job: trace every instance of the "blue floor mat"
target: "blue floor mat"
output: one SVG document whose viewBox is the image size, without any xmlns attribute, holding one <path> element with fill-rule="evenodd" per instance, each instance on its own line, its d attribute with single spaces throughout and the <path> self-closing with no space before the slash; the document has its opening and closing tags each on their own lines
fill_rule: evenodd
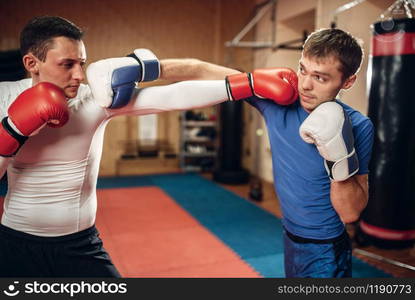
<svg viewBox="0 0 415 300">
<path fill-rule="evenodd" d="M 196 174 L 186 174 L 162 175 L 127 177 L 123 179 L 117 178 L 117 183 L 123 188 L 123 181 L 129 186 L 133 179 L 139 186 L 153 185 L 162 189 L 190 214 L 232 249 L 258 272 L 264 277 L 277 278 L 284 277 L 283 258 L 282 227 L 281 221 L 277 217 L 239 196 Z M 388 277 L 392 276 L 354 257 L 353 258 L 353 277 L 359 278 Z"/>
</svg>

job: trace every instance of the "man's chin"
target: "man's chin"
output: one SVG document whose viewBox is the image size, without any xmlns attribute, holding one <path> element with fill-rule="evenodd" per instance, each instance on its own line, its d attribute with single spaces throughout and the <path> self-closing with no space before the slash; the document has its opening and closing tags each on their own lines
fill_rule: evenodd
<svg viewBox="0 0 415 300">
<path fill-rule="evenodd" d="M 65 95 L 67 99 L 71 99 L 76 97 L 78 92 L 77 90 L 75 91 L 71 91 L 65 90 Z"/>
<path fill-rule="evenodd" d="M 301 106 L 307 111 L 309 112 L 313 110 L 315 107 L 314 103 L 307 102 L 302 100 L 301 98 L 300 100 Z"/>
</svg>

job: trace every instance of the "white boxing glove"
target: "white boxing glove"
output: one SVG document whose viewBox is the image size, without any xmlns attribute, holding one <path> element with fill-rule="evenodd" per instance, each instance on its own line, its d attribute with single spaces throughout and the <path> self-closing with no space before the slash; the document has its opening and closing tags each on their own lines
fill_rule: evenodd
<svg viewBox="0 0 415 300">
<path fill-rule="evenodd" d="M 320 154 L 325 160 L 325 166 L 331 180 L 336 181 L 343 181 L 354 175 L 359 169 L 359 165 L 357 155 L 354 146 L 354 140 L 351 121 L 348 115 L 344 110 L 341 105 L 333 101 L 323 103 L 316 107 L 304 121 L 299 129 L 300 135 L 305 142 L 315 144 Z"/>
<path fill-rule="evenodd" d="M 160 64 L 156 56 L 149 49 L 136 49 L 134 52 L 126 57 L 112 58 L 100 60 L 89 65 L 86 72 L 91 91 L 97 103 L 103 107 L 112 108 L 119 108 L 127 105 L 130 100 L 137 82 L 158 80 L 160 73 Z"/>
</svg>

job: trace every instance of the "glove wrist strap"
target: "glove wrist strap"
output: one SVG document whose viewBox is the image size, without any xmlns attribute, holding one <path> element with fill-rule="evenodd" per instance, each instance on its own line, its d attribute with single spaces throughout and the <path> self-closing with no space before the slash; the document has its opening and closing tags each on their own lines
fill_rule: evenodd
<svg viewBox="0 0 415 300">
<path fill-rule="evenodd" d="M 140 82 L 153 81 L 158 79 L 160 75 L 160 64 L 157 58 L 150 50 L 146 49 L 137 49 L 132 53 L 126 56 L 131 57 L 135 59 L 140 65 L 142 69 L 141 76 L 138 80 Z"/>
<path fill-rule="evenodd" d="M 237 100 L 248 98 L 253 96 L 253 92 L 251 82 L 249 75 L 249 74 L 245 73 L 241 73 L 239 74 L 231 75 L 226 77 L 226 84 L 228 96 L 230 101 Z"/>
<path fill-rule="evenodd" d="M 324 161 L 327 172 L 329 176 L 332 181 L 344 181 L 358 172 L 359 168 L 358 158 L 354 148 L 353 151 L 345 157 L 334 162 L 326 160 Z"/>
<path fill-rule="evenodd" d="M 7 141 L 2 140 L 3 146 L 2 144 L 0 156 L 9 157 L 15 155 L 20 148 L 25 142 L 27 139 L 27 137 L 20 134 L 10 125 L 11 120 L 9 121 L 8 117 L 6 117 L 1 121 L 1 125 L 0 130 L 3 129 L 4 136 L 3 136 Z M 0 135 L 2 135 L 1 132 Z"/>
</svg>

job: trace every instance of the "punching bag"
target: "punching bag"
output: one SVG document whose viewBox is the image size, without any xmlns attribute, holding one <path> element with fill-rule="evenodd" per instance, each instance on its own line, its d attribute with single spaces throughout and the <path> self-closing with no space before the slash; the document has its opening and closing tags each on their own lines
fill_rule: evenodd
<svg viewBox="0 0 415 300">
<path fill-rule="evenodd" d="M 242 109 L 243 101 L 226 101 L 220 105 L 220 141 L 217 167 L 213 173 L 213 179 L 219 182 L 229 184 L 240 184 L 247 183 L 249 179 L 249 174 L 246 170 L 242 168 L 242 161 L 241 157 L 242 153 Z"/>
<path fill-rule="evenodd" d="M 400 248 L 413 246 L 415 239 L 415 95 L 414 91 L 415 75 L 415 19 L 394 19 L 392 20 L 375 23 L 373 27 L 372 48 L 368 71 L 371 76 L 368 83 L 369 89 L 369 106 L 368 115 L 375 125 L 374 145 L 370 164 L 369 185 L 369 199 L 368 204 L 362 215 L 358 232 L 365 241 L 382 248 Z"/>
</svg>

